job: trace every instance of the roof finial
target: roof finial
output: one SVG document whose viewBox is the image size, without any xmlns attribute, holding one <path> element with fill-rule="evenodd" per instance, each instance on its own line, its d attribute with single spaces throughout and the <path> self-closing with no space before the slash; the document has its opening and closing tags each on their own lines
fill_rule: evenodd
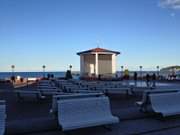
<svg viewBox="0 0 180 135">
<path fill-rule="evenodd" d="M 97 40 L 97 48 L 101 47 L 100 46 L 100 40 Z"/>
</svg>

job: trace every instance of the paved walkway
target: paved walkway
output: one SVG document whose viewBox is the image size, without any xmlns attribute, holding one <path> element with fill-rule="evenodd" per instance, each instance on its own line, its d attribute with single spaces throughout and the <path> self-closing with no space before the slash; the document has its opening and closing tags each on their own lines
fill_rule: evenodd
<svg viewBox="0 0 180 135">
<path fill-rule="evenodd" d="M 135 105 L 135 101 L 141 100 L 141 96 L 142 96 L 140 92 L 134 96 L 126 97 L 126 95 L 124 94 L 113 95 L 109 95 L 111 103 L 112 113 L 120 118 L 120 123 L 112 126 L 112 131 L 108 131 L 102 127 L 97 127 L 81 129 L 73 131 L 68 132 L 69 134 L 74 135 L 133 135 L 179 135 L 180 127 L 180 116 L 166 118 L 162 121 L 157 115 L 150 113 L 146 114 L 139 112 L 138 108 Z M 18 102 L 15 94 L 13 93 L 14 89 L 10 87 L 7 87 L 7 90 L 4 86 L 3 91 L 4 92 L 0 92 L 0 99 L 6 100 L 7 108 L 7 119 L 6 134 L 11 135 L 17 134 L 20 135 L 60 135 L 63 133 L 59 129 L 57 121 L 54 117 L 50 115 L 49 111 L 51 107 L 51 102 L 52 102 L 50 98 L 40 102 L 34 100 L 30 100 L 22 102 Z M 167 85 L 170 87 L 176 88 L 180 88 L 179 85 Z M 34 86 L 29 86 L 26 90 L 30 89 L 34 89 Z"/>
</svg>

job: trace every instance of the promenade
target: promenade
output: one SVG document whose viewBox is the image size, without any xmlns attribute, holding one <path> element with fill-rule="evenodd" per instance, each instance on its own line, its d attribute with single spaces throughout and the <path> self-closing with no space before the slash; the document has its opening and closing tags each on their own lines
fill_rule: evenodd
<svg viewBox="0 0 180 135">
<path fill-rule="evenodd" d="M 135 104 L 135 102 L 142 99 L 142 92 L 137 90 L 136 94 L 132 96 L 127 96 L 124 94 L 114 94 L 108 95 L 110 99 L 112 112 L 114 115 L 119 117 L 120 121 L 118 124 L 112 125 L 112 131 L 108 131 L 102 127 L 96 127 L 80 129 L 72 131 L 67 132 L 68 134 L 75 135 L 135 135 L 179 135 L 180 129 L 180 117 L 178 116 L 169 117 L 164 119 L 153 113 L 144 113 L 140 112 Z M 6 86 L 0 85 L 0 99 L 6 100 L 7 115 L 6 132 L 7 135 L 40 135 L 59 135 L 64 134 L 60 130 L 58 125 L 57 118 L 55 118 L 48 112 L 51 108 L 52 104 L 52 99 L 50 98 L 40 101 L 30 100 L 18 102 L 16 96 L 13 92 L 14 88 L 10 86 Z M 175 88 L 180 89 L 180 84 L 172 84 L 162 83 L 157 85 L 161 88 Z M 35 89 L 35 85 L 27 86 L 21 89 L 27 90 L 31 90 Z"/>
</svg>

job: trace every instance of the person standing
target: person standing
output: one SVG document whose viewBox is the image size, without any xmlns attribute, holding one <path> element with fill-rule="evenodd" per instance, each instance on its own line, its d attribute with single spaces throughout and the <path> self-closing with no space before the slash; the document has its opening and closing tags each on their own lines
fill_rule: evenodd
<svg viewBox="0 0 180 135">
<path fill-rule="evenodd" d="M 156 76 L 155 72 L 152 76 L 152 79 L 153 85 L 151 86 L 156 87 Z"/>
<path fill-rule="evenodd" d="M 129 72 L 127 68 L 124 72 L 125 72 L 124 75 L 125 82 L 126 86 L 129 86 L 129 80 L 130 76 L 129 78 Z"/>
<path fill-rule="evenodd" d="M 146 76 L 146 84 L 148 88 L 150 86 L 149 82 L 150 84 L 150 75 L 148 73 Z"/>
<path fill-rule="evenodd" d="M 134 72 L 134 83 L 136 87 L 137 85 L 137 72 Z"/>
</svg>

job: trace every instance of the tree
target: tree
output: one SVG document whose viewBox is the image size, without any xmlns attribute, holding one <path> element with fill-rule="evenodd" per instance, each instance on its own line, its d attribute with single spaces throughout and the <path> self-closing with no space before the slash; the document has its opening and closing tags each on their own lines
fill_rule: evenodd
<svg viewBox="0 0 180 135">
<path fill-rule="evenodd" d="M 43 70 L 43 76 L 45 79 L 45 70 L 46 66 L 44 65 L 42 66 Z"/>
<path fill-rule="evenodd" d="M 11 65 L 12 73 L 14 73 L 15 65 Z"/>
<path fill-rule="evenodd" d="M 68 79 L 72 79 L 72 75 L 70 70 L 67 70 L 65 78 Z"/>
<path fill-rule="evenodd" d="M 71 72 L 72 66 L 72 65 L 69 65 L 70 70 Z"/>
</svg>

